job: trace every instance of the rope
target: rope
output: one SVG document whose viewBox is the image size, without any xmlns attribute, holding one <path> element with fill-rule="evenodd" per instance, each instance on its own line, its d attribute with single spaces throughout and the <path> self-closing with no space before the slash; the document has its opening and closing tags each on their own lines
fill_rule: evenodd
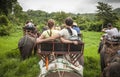
<svg viewBox="0 0 120 77">
<path fill-rule="evenodd" d="M 48 56 L 46 56 L 46 61 L 45 66 L 46 64 L 46 70 L 48 70 L 48 66 L 49 62 L 48 60 Z"/>
<path fill-rule="evenodd" d="M 64 73 L 64 72 L 63 70 L 62 75 L 58 69 L 58 73 L 59 77 L 63 77 Z"/>
</svg>

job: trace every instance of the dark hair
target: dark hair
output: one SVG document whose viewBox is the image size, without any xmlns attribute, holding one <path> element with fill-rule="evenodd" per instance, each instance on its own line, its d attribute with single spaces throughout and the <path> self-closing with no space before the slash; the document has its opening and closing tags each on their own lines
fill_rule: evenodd
<svg viewBox="0 0 120 77">
<path fill-rule="evenodd" d="M 65 19 L 65 24 L 69 26 L 72 26 L 73 25 L 73 21 L 72 18 L 69 17 Z"/>
<path fill-rule="evenodd" d="M 25 25 L 26 24 L 27 24 L 31 21 L 26 21 Z"/>
<path fill-rule="evenodd" d="M 112 25 L 113 24 L 109 23 L 108 22 L 107 27 L 112 27 Z"/>
</svg>

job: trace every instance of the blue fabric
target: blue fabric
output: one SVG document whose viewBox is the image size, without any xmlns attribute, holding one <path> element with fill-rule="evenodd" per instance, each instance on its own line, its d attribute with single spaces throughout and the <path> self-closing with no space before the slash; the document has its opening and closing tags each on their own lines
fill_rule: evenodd
<svg viewBox="0 0 120 77">
<path fill-rule="evenodd" d="M 78 26 L 74 26 L 73 29 L 77 31 L 77 34 L 80 34 L 80 28 Z"/>
</svg>

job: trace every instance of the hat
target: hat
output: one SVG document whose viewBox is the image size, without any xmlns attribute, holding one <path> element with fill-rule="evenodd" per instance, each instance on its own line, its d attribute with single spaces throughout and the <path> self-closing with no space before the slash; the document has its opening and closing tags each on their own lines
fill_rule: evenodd
<svg viewBox="0 0 120 77">
<path fill-rule="evenodd" d="M 72 24 L 77 26 L 77 23 L 75 22 Z"/>
<path fill-rule="evenodd" d="M 113 24 L 109 23 L 108 22 L 107 26 L 111 26 L 109 25 L 113 26 L 111 25 Z"/>
<path fill-rule="evenodd" d="M 108 22 L 107 27 L 112 27 L 112 25 L 113 24 L 109 23 Z"/>
</svg>

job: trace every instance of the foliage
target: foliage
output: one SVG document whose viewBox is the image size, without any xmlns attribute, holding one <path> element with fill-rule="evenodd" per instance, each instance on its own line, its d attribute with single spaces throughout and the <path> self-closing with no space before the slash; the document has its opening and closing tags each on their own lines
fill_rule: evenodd
<svg viewBox="0 0 120 77">
<path fill-rule="evenodd" d="M 74 22 L 76 22 L 81 29 L 82 30 L 97 31 L 101 31 L 101 28 L 105 27 L 105 25 L 109 22 L 114 23 L 114 25 L 116 25 L 119 29 L 118 17 L 120 17 L 119 8 L 112 10 L 112 6 L 111 6 L 107 4 L 102 2 L 98 2 L 98 7 L 97 5 L 98 10 L 96 15 L 96 13 L 92 13 L 80 14 L 81 13 L 76 14 L 70 13 L 66 13 L 63 11 L 48 13 L 44 11 L 40 10 L 30 10 L 30 9 L 26 11 L 23 11 L 22 8 L 17 1 L 18 0 L 8 0 L 13 3 L 11 5 L 9 8 L 10 9 L 11 6 L 12 8 L 12 9 L 9 13 L 9 15 L 7 12 L 7 16 L 10 21 L 14 26 L 13 25 L 13 29 L 19 28 L 20 29 L 24 26 L 25 22 L 32 19 L 34 24 L 36 24 L 39 29 L 38 30 L 40 30 L 40 28 L 41 28 L 46 25 L 47 20 L 52 18 L 56 21 L 56 25 L 58 26 L 62 26 L 64 23 L 64 19 L 69 16 L 73 18 Z M 7 0 L 2 0 L 0 1 L 6 3 Z M 9 12 L 8 8 L 6 8 L 6 10 L 8 10 Z M 3 7 L 1 4 L 0 7 Z M 8 3 L 9 5 L 11 4 L 9 3 Z M 5 10 L 5 9 L 1 9 L 4 10 Z M 7 7 L 7 5 L 5 6 Z"/>
<path fill-rule="evenodd" d="M 0 0 L 0 14 L 5 14 L 6 16 L 10 13 L 12 12 L 13 4 L 14 4 L 18 1 L 16 0 Z"/>
<path fill-rule="evenodd" d="M 117 15 L 115 15 L 117 14 L 113 12 L 112 7 L 113 6 L 106 4 L 108 3 L 98 2 L 97 10 L 98 9 L 96 16 L 97 14 L 98 19 L 102 20 L 104 25 L 106 25 L 108 23 L 113 23 L 114 24 L 118 19 Z"/>
<path fill-rule="evenodd" d="M 14 4 L 13 8 L 14 6 L 13 13 L 16 15 L 14 16 L 19 16 L 20 15 L 22 11 L 22 7 L 20 6 L 18 2 L 16 2 L 16 4 Z"/>
<path fill-rule="evenodd" d="M 98 48 L 100 40 L 100 38 L 102 34 L 101 32 L 97 32 L 87 31 L 82 31 L 83 36 L 83 40 L 85 44 L 84 53 L 84 62 L 85 60 L 84 69 L 84 75 L 83 73 L 84 77 L 100 77 L 100 72 L 101 74 L 100 69 L 100 58 L 98 52 Z"/>
<path fill-rule="evenodd" d="M 119 13 L 120 13 L 120 8 L 117 8 L 113 10 L 114 12 Z"/>
<path fill-rule="evenodd" d="M 80 24 L 79 26 L 81 30 L 92 31 L 100 32 L 102 28 L 102 23 L 99 21 L 93 21 L 95 22 L 90 21 L 92 22 L 87 22 L 83 24 Z"/>
<path fill-rule="evenodd" d="M 116 25 L 115 25 L 120 32 L 120 20 L 118 21 L 117 21 Z"/>
<path fill-rule="evenodd" d="M 16 49 L 17 47 L 18 40 L 19 40 L 21 36 L 22 38 L 22 31 L 20 31 L 16 33 L 13 33 L 9 36 L 4 36 L 0 38 L 0 52 L 1 50 L 0 55 L 0 77 L 38 77 L 40 71 L 38 63 L 39 61 L 39 57 L 38 59 L 37 55 L 30 57 L 30 58 L 23 61 L 20 60 L 20 54 L 18 49 Z M 100 71 L 99 54 L 97 53 L 97 49 L 98 47 L 99 41 L 98 39 L 100 38 L 101 34 L 100 32 L 88 32 L 82 31 L 83 37 L 83 41 L 85 42 L 84 55 L 85 64 L 84 67 L 84 77 L 99 77 L 100 75 Z M 95 40 L 93 41 L 90 40 Z"/>
<path fill-rule="evenodd" d="M 12 26 L 9 21 L 7 17 L 3 15 L 1 15 L 0 18 L 0 36 L 9 35 L 11 31 Z"/>
<path fill-rule="evenodd" d="M 100 69 L 100 68 L 99 64 L 98 59 L 88 56 L 86 56 L 84 60 L 85 60 L 85 64 L 84 71 L 85 69 L 84 73 L 84 77 L 96 77 L 100 77 L 100 70 L 96 70 L 96 69 Z M 92 75 L 93 76 L 91 76 L 91 75 Z"/>
<path fill-rule="evenodd" d="M 84 23 L 82 24 L 79 25 L 79 26 L 81 30 L 88 30 L 88 25 Z"/>
<path fill-rule="evenodd" d="M 21 30 L 20 32 L 11 34 L 10 36 L 4 36 L 0 38 L 0 43 L 1 41 L 0 46 L 0 52 L 1 50 L 0 55 L 0 77 L 37 77 L 38 75 L 40 70 L 39 67 L 38 63 L 39 59 L 37 56 L 34 56 L 26 60 L 22 61 L 20 59 L 20 54 L 18 49 L 17 48 L 16 50 L 18 41 L 22 35 L 22 34 Z"/>
<path fill-rule="evenodd" d="M 66 13 L 62 11 L 61 12 L 51 13 L 51 15 L 50 16 L 54 19 L 55 19 L 57 24 L 60 25 L 62 25 L 64 21 L 65 18 L 68 17 L 67 13 Z M 53 16 L 54 17 L 52 17 L 52 16 Z"/>
<path fill-rule="evenodd" d="M 115 12 L 119 18 L 120 16 L 120 8 L 117 8 L 113 10 L 114 14 Z"/>
<path fill-rule="evenodd" d="M 88 30 L 89 31 L 97 31 L 98 32 L 99 31 L 100 32 L 102 28 L 101 24 L 102 26 L 102 23 L 100 22 L 91 22 L 89 27 Z"/>
</svg>

